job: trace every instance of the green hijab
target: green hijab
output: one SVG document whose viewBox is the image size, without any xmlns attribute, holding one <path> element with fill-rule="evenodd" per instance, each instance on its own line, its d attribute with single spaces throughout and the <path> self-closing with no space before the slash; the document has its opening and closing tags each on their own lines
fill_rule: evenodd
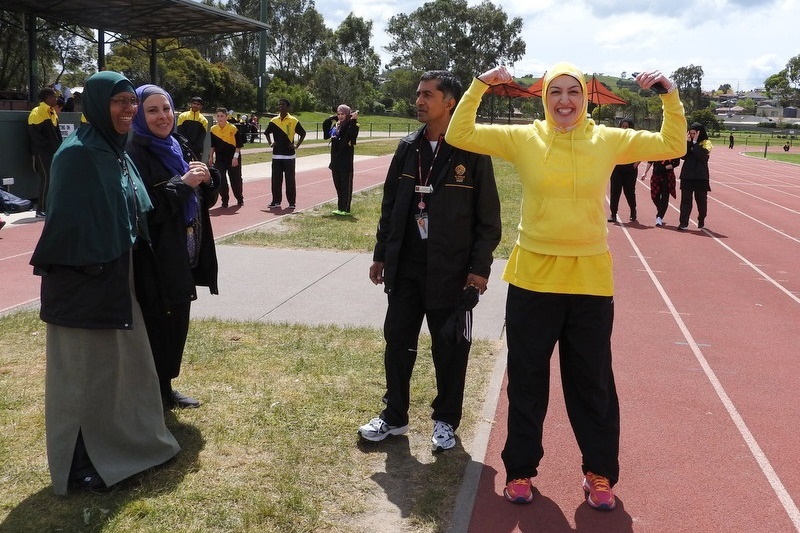
<svg viewBox="0 0 800 533">
<path fill-rule="evenodd" d="M 145 213 L 153 208 L 138 172 L 124 150 L 127 135 L 117 133 L 112 123 L 110 97 L 121 92 L 135 92 L 132 83 L 120 74 L 106 71 L 91 76 L 84 85 L 83 102 L 84 114 L 89 122 L 67 138 L 56 153 L 52 163 L 45 226 L 30 263 L 45 270 L 50 265 L 63 265 L 78 266 L 110 262 L 128 252 L 137 238 L 146 229 Z"/>
</svg>

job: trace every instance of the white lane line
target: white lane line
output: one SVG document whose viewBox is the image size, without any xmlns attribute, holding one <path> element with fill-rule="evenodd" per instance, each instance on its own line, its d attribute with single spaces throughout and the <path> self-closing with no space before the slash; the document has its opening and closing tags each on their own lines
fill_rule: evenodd
<svg viewBox="0 0 800 533">
<path fill-rule="evenodd" d="M 623 224 L 622 229 L 627 239 L 657 290 L 661 296 L 701 367 L 749 449 L 785 510 L 794 526 L 796 531 L 800 533 L 800 511 L 781 481 L 779 477 L 723 387 L 682 318 L 632 237 L 628 229 Z M 740 256 L 731 250 L 735 255 Z"/>
</svg>

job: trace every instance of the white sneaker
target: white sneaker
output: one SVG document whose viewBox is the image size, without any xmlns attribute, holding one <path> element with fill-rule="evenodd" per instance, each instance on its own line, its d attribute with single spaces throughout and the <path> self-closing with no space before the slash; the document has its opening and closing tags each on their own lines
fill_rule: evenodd
<svg viewBox="0 0 800 533">
<path fill-rule="evenodd" d="M 383 440 L 390 435 L 401 435 L 406 433 L 408 429 L 408 425 L 400 426 L 389 426 L 384 420 L 379 417 L 375 417 L 366 424 L 361 426 L 358 430 L 359 435 L 365 439 L 374 442 L 378 442 Z"/>
<path fill-rule="evenodd" d="M 663 221 L 661 217 L 656 217 L 656 220 L 655 225 L 660 227 L 661 226 L 663 225 Z"/>
<path fill-rule="evenodd" d="M 456 439 L 453 427 L 447 423 L 439 421 L 435 421 L 434 428 L 431 440 L 432 444 L 432 448 L 434 452 L 441 452 L 455 447 L 456 443 Z"/>
</svg>

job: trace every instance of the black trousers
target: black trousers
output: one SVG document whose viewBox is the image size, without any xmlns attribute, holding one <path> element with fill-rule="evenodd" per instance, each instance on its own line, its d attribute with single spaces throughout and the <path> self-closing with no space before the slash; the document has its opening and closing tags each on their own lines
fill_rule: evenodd
<svg viewBox="0 0 800 533">
<path fill-rule="evenodd" d="M 698 224 L 702 226 L 707 214 L 707 197 L 708 193 L 706 181 L 700 181 L 696 184 L 690 183 L 691 184 L 681 183 L 680 218 L 679 222 L 680 226 L 688 227 L 689 221 L 693 206 L 693 200 L 697 204 L 698 214 Z"/>
<path fill-rule="evenodd" d="M 273 159 L 271 168 L 272 172 L 271 181 L 272 203 L 282 203 L 282 196 L 283 182 L 285 177 L 286 185 L 286 197 L 289 204 L 296 205 L 296 183 L 295 179 L 296 159 Z"/>
<path fill-rule="evenodd" d="M 436 309 L 427 309 L 424 301 L 425 289 L 425 269 L 409 269 L 398 271 L 396 283 L 388 298 L 388 308 L 384 325 L 385 348 L 384 359 L 386 378 L 385 408 L 380 416 L 389 425 L 398 426 L 407 425 L 410 402 L 410 383 L 417 355 L 418 343 L 423 317 L 426 317 L 432 340 L 431 348 L 436 379 L 437 393 L 431 405 L 433 409 L 431 418 L 451 424 L 455 429 L 460 425 L 470 343 L 465 340 L 454 344 L 445 339 L 442 331 L 445 323 L 455 310 L 454 308 Z"/>
<path fill-rule="evenodd" d="M 339 211 L 350 212 L 351 208 L 352 193 L 353 187 L 353 170 L 345 171 L 336 169 L 332 169 L 332 176 L 337 195 L 338 201 L 337 207 Z"/>
<path fill-rule="evenodd" d="M 214 164 L 219 171 L 221 176 L 221 182 L 219 192 L 222 204 L 227 205 L 229 202 L 229 193 L 228 178 L 230 181 L 230 189 L 237 201 L 241 203 L 244 201 L 243 194 L 243 185 L 241 165 L 241 160 L 236 167 L 218 161 Z"/>
<path fill-rule="evenodd" d="M 611 175 L 610 186 L 610 211 L 612 216 L 616 216 L 621 196 L 623 192 L 630 209 L 630 215 L 631 219 L 637 219 L 637 209 L 635 193 L 636 181 L 636 173 L 626 173 L 622 175 L 615 173 Z"/>
<path fill-rule="evenodd" d="M 143 316 L 149 339 L 149 343 L 153 354 L 156 369 L 159 380 L 162 396 L 171 393 L 171 380 L 177 378 L 179 374 L 190 322 L 190 302 L 172 306 L 166 316 L 145 314 Z"/>
<path fill-rule="evenodd" d="M 561 378 L 567 413 L 581 453 L 583 470 L 607 477 L 613 485 L 618 480 L 620 420 L 618 400 L 612 368 L 610 341 L 613 321 L 613 297 L 543 293 L 534 292 L 509 285 L 506 308 L 508 355 L 508 435 L 502 455 L 508 481 L 519 478 L 534 477 L 544 452 L 542 443 L 543 427 L 549 400 L 550 359 L 558 341 Z"/>
<path fill-rule="evenodd" d="M 34 157 L 34 166 L 35 170 L 40 177 L 39 188 L 39 193 L 37 205 L 37 212 L 46 212 L 46 198 L 49 186 L 50 167 L 51 167 L 53 156 L 48 154 L 44 155 L 40 154 L 36 154 Z"/>
<path fill-rule="evenodd" d="M 669 206 L 669 200 L 670 196 L 669 187 L 669 181 L 666 176 L 658 177 L 660 185 L 659 190 L 652 200 L 656 208 L 657 212 L 656 216 L 663 220 Z"/>
</svg>

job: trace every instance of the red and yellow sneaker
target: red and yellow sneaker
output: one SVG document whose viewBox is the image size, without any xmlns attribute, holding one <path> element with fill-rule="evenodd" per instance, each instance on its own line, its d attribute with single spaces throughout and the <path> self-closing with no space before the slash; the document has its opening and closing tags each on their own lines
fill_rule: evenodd
<svg viewBox="0 0 800 533">
<path fill-rule="evenodd" d="M 594 474 L 591 472 L 586 472 L 583 484 L 583 488 L 586 494 L 586 501 L 592 508 L 609 511 L 614 509 L 616 504 L 615 497 L 611 488 L 610 483 L 608 478 Z"/>
<path fill-rule="evenodd" d="M 509 481 L 504 489 L 504 496 L 509 502 L 522 504 L 529 503 L 533 500 L 532 484 L 530 478 L 519 478 Z"/>
</svg>

